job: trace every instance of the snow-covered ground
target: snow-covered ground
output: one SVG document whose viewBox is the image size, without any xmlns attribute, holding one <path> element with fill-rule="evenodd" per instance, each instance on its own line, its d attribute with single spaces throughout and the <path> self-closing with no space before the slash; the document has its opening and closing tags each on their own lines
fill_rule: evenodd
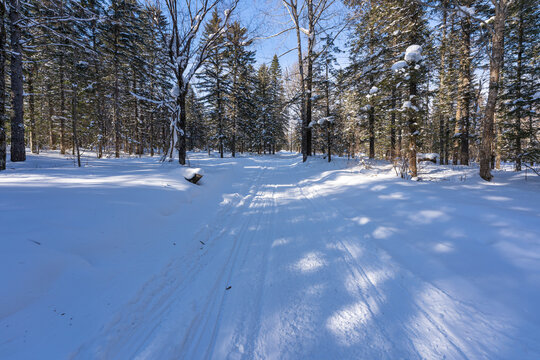
<svg viewBox="0 0 540 360">
<path fill-rule="evenodd" d="M 82 168 L 75 168 L 72 161 L 53 153 L 30 157 L 26 163 L 10 164 L 0 175 L 0 359 L 366 359 L 539 359 L 540 351 L 540 180 L 535 176 L 498 171 L 492 184 L 480 181 L 474 169 L 423 164 L 419 182 L 402 180 L 384 161 L 365 165 L 339 158 L 329 164 L 317 157 L 302 165 L 299 155 L 285 154 L 220 159 L 191 153 L 191 164 L 206 171 L 200 186 L 186 182 L 178 166 L 147 157 L 128 159 L 84 159 Z"/>
</svg>

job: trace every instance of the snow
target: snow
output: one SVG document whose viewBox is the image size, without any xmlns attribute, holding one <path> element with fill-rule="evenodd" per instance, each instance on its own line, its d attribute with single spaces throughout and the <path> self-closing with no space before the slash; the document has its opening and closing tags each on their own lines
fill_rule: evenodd
<svg viewBox="0 0 540 360">
<path fill-rule="evenodd" d="M 173 98 L 177 98 L 179 96 L 180 92 L 180 87 L 179 89 L 178 85 L 176 85 L 171 89 L 170 93 Z"/>
<path fill-rule="evenodd" d="M 439 154 L 435 153 L 417 153 L 417 156 L 416 156 L 418 160 L 429 160 L 436 161 L 440 156 Z"/>
<path fill-rule="evenodd" d="M 378 92 L 379 91 L 378 87 L 374 86 L 370 89 L 369 94 L 374 94 Z"/>
<path fill-rule="evenodd" d="M 418 108 L 414 105 L 413 105 L 411 101 L 404 101 L 402 107 L 403 110 L 410 109 L 408 110 L 418 111 Z"/>
<path fill-rule="evenodd" d="M 392 65 L 391 70 L 396 71 L 398 71 L 408 66 L 407 62 L 403 60 L 400 60 L 398 61 Z"/>
<path fill-rule="evenodd" d="M 406 52 L 404 58 L 408 63 L 421 61 L 423 57 L 422 56 L 421 51 L 422 53 L 422 47 L 419 45 L 410 45 L 406 50 Z"/>
<path fill-rule="evenodd" d="M 276 358 L 283 359 L 480 359 L 536 359 L 540 358 L 540 177 L 507 171 L 494 171 L 494 182 L 483 182 L 473 167 L 420 164 L 418 181 L 406 181 L 396 176 L 391 164 L 381 161 L 311 158 L 304 164 L 299 154 L 281 152 L 274 156 L 244 156 L 221 159 L 217 154 L 189 153 L 190 164 L 207 172 L 197 187 L 182 178 L 184 167 L 148 157 L 98 160 L 86 152 L 81 169 L 55 152 L 28 156 L 27 163 L 8 163 L 8 170 L 0 173 L 0 217 L 3 225 L 0 258 L 0 359 L 68 358 L 87 359 L 201 359 Z"/>
</svg>

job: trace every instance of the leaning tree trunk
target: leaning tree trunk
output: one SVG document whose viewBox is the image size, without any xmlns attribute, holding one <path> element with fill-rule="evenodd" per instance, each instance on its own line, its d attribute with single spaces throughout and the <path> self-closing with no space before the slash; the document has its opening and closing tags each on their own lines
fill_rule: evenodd
<svg viewBox="0 0 540 360">
<path fill-rule="evenodd" d="M 5 18 L 5 4 L 3 0 L 0 4 L 0 171 L 6 169 L 6 136 L 5 125 L 6 121 L 5 104 L 6 99 L 5 92 L 5 68 L 6 54 L 5 50 L 6 40 L 6 34 L 4 18 Z"/>
<path fill-rule="evenodd" d="M 485 113 L 482 126 L 482 139 L 480 147 L 480 175 L 485 181 L 490 181 L 493 177 L 490 170 L 491 166 L 492 151 L 494 136 L 494 119 L 499 88 L 500 73 L 504 58 L 504 32 L 507 9 L 507 0 L 501 0 L 496 3 L 495 14 L 494 27 L 492 35 L 492 46 L 490 60 L 490 77 L 487 103 L 485 109 Z"/>
<path fill-rule="evenodd" d="M 26 161 L 23 114 L 23 71 L 22 54 L 20 20 L 20 0 L 10 0 L 9 16 L 11 31 L 11 82 L 13 115 L 11 119 L 11 162 Z"/>
</svg>

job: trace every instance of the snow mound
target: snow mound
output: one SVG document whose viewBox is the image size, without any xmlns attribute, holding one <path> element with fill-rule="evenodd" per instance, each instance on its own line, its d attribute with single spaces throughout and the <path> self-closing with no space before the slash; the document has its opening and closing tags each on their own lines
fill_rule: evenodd
<svg viewBox="0 0 540 360">
<path fill-rule="evenodd" d="M 422 53 L 422 47 L 419 45 L 411 45 L 406 49 L 405 58 L 404 56 L 405 61 L 410 62 L 418 62 L 422 60 L 422 56 L 421 51 Z"/>
</svg>

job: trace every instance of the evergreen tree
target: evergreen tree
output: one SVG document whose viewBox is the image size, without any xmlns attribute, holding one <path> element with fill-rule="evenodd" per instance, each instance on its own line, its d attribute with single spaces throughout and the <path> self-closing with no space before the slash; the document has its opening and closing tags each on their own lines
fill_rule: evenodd
<svg viewBox="0 0 540 360">
<path fill-rule="evenodd" d="M 222 20 L 216 11 L 213 11 L 211 20 L 206 24 L 203 37 L 204 41 L 209 41 L 210 38 L 214 38 L 213 46 L 208 50 L 208 60 L 203 64 L 202 69 L 198 77 L 200 81 L 198 85 L 203 93 L 202 99 L 206 105 L 206 111 L 211 120 L 212 138 L 216 141 L 220 157 L 223 158 L 225 149 L 226 138 L 230 130 L 230 125 L 227 118 L 226 108 L 228 104 L 228 100 L 225 95 L 230 89 L 230 79 L 225 76 L 228 70 L 226 58 L 225 35 L 219 30 L 223 28 Z"/>
</svg>

